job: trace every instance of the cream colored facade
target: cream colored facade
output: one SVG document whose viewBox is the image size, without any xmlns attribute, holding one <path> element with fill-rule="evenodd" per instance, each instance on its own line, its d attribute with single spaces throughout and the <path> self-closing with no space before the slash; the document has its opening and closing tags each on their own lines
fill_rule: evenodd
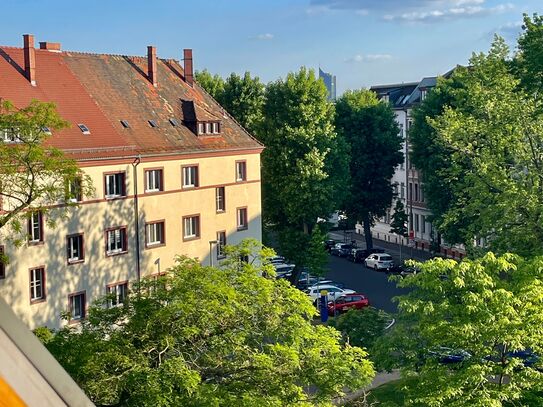
<svg viewBox="0 0 543 407">
<path fill-rule="evenodd" d="M 60 319 L 61 313 L 69 310 L 69 294 L 84 292 L 87 306 L 98 297 L 105 295 L 107 286 L 116 283 L 136 280 L 138 253 L 136 249 L 135 184 L 133 156 L 130 160 L 109 160 L 80 162 L 81 168 L 91 177 L 95 190 L 94 196 L 84 198 L 78 206 L 69 209 L 69 216 L 51 230 L 44 221 L 43 243 L 16 248 L 3 243 L 10 262 L 6 267 L 6 278 L 0 281 L 0 296 L 10 304 L 17 315 L 31 328 L 39 326 L 58 328 L 67 322 Z M 136 167 L 141 276 L 162 272 L 171 267 L 177 254 L 197 258 L 205 265 L 209 265 L 211 252 L 213 264 L 218 262 L 216 245 L 209 242 L 217 239 L 217 232 L 226 231 L 226 244 L 235 244 L 248 237 L 261 240 L 261 209 L 260 150 L 236 152 L 207 153 L 179 156 L 142 157 Z M 114 255 L 106 255 L 106 229 L 126 226 L 127 242 L 126 252 Z M 104 173 L 125 172 L 126 197 L 106 199 L 104 188 Z M 45 267 L 45 299 L 40 302 L 30 303 L 30 269 Z M 165 240 L 164 245 L 146 248 L 145 223 L 164 220 Z M 73 264 L 68 264 L 67 235 L 83 234 L 84 261 Z M 163 172 L 163 192 L 145 193 L 145 169 L 160 168 Z M 183 217 L 199 215 L 199 237 L 191 240 L 183 240 Z M 182 188 L 182 166 L 197 165 L 199 184 L 193 188 Z M 216 211 L 216 187 L 225 186 L 225 211 Z M 248 228 L 238 231 L 237 208 L 247 208 Z M 246 181 L 236 181 L 236 161 L 246 161 Z"/>
</svg>

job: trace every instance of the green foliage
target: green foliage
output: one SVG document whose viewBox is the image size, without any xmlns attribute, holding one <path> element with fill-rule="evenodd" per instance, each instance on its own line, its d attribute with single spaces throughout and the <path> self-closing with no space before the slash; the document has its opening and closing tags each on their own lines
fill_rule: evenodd
<svg viewBox="0 0 543 407">
<path fill-rule="evenodd" d="M 408 216 L 406 212 L 403 204 L 401 200 L 397 200 L 394 208 L 394 212 L 392 216 L 392 221 L 390 225 L 391 227 L 390 232 L 398 235 L 404 237 L 408 237 L 408 232 L 407 228 Z"/>
<path fill-rule="evenodd" d="M 252 134 L 257 134 L 258 128 L 262 120 L 262 112 L 264 101 L 264 95 L 265 87 L 260 81 L 258 77 L 251 78 L 250 73 L 246 71 L 242 78 L 233 72 L 227 79 L 224 84 L 224 90 L 220 99 L 223 107 L 246 129 Z"/>
<path fill-rule="evenodd" d="M 50 211 L 50 206 L 66 201 L 66 184 L 75 180 L 81 180 L 82 195 L 89 195 L 93 190 L 90 179 L 82 173 L 75 162 L 58 149 L 46 144 L 50 136 L 43 128 L 47 128 L 53 132 L 68 127 L 69 123 L 60 118 L 53 103 L 45 103 L 34 100 L 27 107 L 17 108 L 9 101 L 3 99 L 0 103 L 0 134 L 6 133 L 14 137 L 15 142 L 9 143 L 0 138 L 0 199 L 6 212 L 0 215 L 0 230 L 7 226 L 9 231 L 4 234 L 3 238 L 11 240 L 16 245 L 22 244 L 26 238 L 26 229 L 22 226 L 29 209 L 50 213 L 47 219 L 49 226 L 55 226 L 56 217 L 65 215 L 68 207 L 73 204 L 68 203 L 64 208 Z"/>
<path fill-rule="evenodd" d="M 369 349 L 371 354 L 371 349 L 377 338 L 381 337 L 390 318 L 384 311 L 371 307 L 367 307 L 360 310 L 352 309 L 345 313 L 340 315 L 336 318 L 330 319 L 329 325 L 341 331 L 346 339 L 351 345 Z"/>
<path fill-rule="evenodd" d="M 444 91 L 454 102 L 450 105 L 441 106 L 441 113 L 423 118 L 419 111 L 415 116 L 415 125 L 412 130 L 413 162 L 423 170 L 426 196 L 436 218 L 436 224 L 450 242 L 463 243 L 469 247 L 478 236 L 487 238 L 489 249 L 501 252 L 513 251 L 524 255 L 543 253 L 543 231 L 540 220 L 543 213 L 542 175 L 543 137 L 543 122 L 541 118 L 541 100 L 519 90 L 519 80 L 511 74 L 507 48 L 502 39 L 497 38 L 488 54 L 475 54 L 470 61 L 470 68 L 457 68 L 450 81 L 442 81 L 436 90 L 438 96 L 430 95 L 428 103 L 434 103 Z M 417 126 L 428 129 L 421 119 L 431 127 L 431 137 L 425 140 L 422 133 L 418 133 Z M 429 149 L 434 149 L 436 156 L 428 160 Z M 439 193 L 445 193 L 445 197 L 434 199 Z"/>
<path fill-rule="evenodd" d="M 90 307 L 87 320 L 83 321 L 79 330 L 68 327 L 58 332 L 47 347 L 97 405 L 150 406 L 287 406 L 331 405 L 331 399 L 349 389 L 357 389 L 367 384 L 373 375 L 372 367 L 362 349 L 341 343 L 339 332 L 331 328 L 310 323 L 317 312 L 305 294 L 292 287 L 286 282 L 260 276 L 269 272 L 260 266 L 271 251 L 260 247 L 256 241 L 248 241 L 239 246 L 227 248 L 228 258 L 221 268 L 203 267 L 194 260 L 179 257 L 175 266 L 164 276 L 154 279 L 144 279 L 121 307 L 104 308 L 107 299 Z M 248 257 L 248 262 L 239 261 L 241 257 Z"/>
<path fill-rule="evenodd" d="M 498 257 L 490 252 L 480 259 L 458 262 L 436 258 L 418 266 L 421 270 L 418 274 L 402 278 L 398 276 L 398 285 L 409 290 L 408 294 L 399 297 L 399 313 L 396 325 L 380 344 L 377 355 L 388 362 L 388 368 L 401 367 L 404 376 L 418 379 L 408 389 L 406 405 L 417 404 L 428 406 L 500 406 L 516 402 L 534 391 L 541 391 L 543 376 L 541 360 L 533 366 L 524 365 L 521 359 L 510 357 L 509 352 L 530 349 L 537 354 L 543 355 L 543 258 L 528 260 L 510 254 Z M 472 355 L 460 363 L 444 364 L 429 352 L 440 347 L 467 351 Z M 538 397 L 538 403 L 530 405 L 540 405 L 543 401 Z"/>
<path fill-rule="evenodd" d="M 522 85 L 527 92 L 535 94 L 540 97 L 543 93 L 543 16 L 534 13 L 531 19 L 526 13 L 524 16 L 523 32 L 521 36 L 518 40 L 518 53 L 515 59 L 515 66 Z"/>
<path fill-rule="evenodd" d="M 224 79 L 217 74 L 213 75 L 206 69 L 202 71 L 195 71 L 195 78 L 199 85 L 205 89 L 214 99 L 221 103 L 224 91 L 224 85 L 225 87 Z"/>
<path fill-rule="evenodd" d="M 336 128 L 339 134 L 345 138 L 350 148 L 350 182 L 349 191 L 345 206 L 346 212 L 349 218 L 364 222 L 366 242 L 371 248 L 371 235 L 369 227 L 375 217 L 383 216 L 393 200 L 393 190 L 390 180 L 394 173 L 395 167 L 403 161 L 402 144 L 402 139 L 398 125 L 390 105 L 380 102 L 374 93 L 368 90 L 346 91 L 338 100 L 336 106 Z"/>
<path fill-rule="evenodd" d="M 51 341 L 53 339 L 54 335 L 53 331 L 46 327 L 39 327 L 33 330 L 33 332 L 36 337 L 45 345 Z"/>
</svg>

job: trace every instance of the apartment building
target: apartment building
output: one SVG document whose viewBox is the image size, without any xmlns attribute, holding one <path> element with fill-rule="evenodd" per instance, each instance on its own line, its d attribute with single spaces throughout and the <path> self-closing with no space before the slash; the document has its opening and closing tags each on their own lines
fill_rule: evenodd
<svg viewBox="0 0 543 407">
<path fill-rule="evenodd" d="M 411 163 L 409 155 L 410 149 L 407 134 L 412 121 L 411 112 L 414 107 L 424 100 L 429 91 L 437 85 L 437 77 L 427 77 L 418 82 L 373 86 L 369 89 L 375 92 L 380 99 L 389 103 L 394 111 L 404 141 L 402 147 L 404 155 L 404 162 L 397 167 L 391 181 L 393 185 L 397 198 L 401 200 L 408 215 L 408 228 L 409 238 L 403 239 L 396 235 L 390 233 L 390 225 L 395 201 L 391 203 L 391 207 L 387 211 L 386 216 L 378 220 L 372 230 L 373 235 L 380 239 L 396 243 L 411 244 L 416 247 L 424 249 L 429 249 L 432 243 L 437 237 L 432 225 L 428 220 L 431 216 L 431 211 L 427 208 L 421 174 L 419 170 Z M 442 253 L 454 257 L 461 257 L 464 253 L 461 247 L 452 247 L 444 243 L 441 249 Z M 443 76 L 448 77 L 452 72 L 452 70 Z"/>
<path fill-rule="evenodd" d="M 194 81 L 192 50 L 184 49 L 182 61 L 158 58 L 156 48 L 149 45 L 146 57 L 63 51 L 59 43 L 41 42 L 36 49 L 33 36 L 25 34 L 23 48 L 0 46 L 0 98 L 11 100 L 17 106 L 26 106 L 33 99 L 55 103 L 60 116 L 70 122 L 71 127 L 52 134 L 49 142 L 74 158 L 92 181 L 95 191 L 93 197 L 77 196 L 78 205 L 68 209 L 68 216 L 54 228 L 47 227 L 47 214 L 34 212 L 28 218 L 28 243 L 16 248 L 0 233 L 0 247 L 9 257 L 9 264 L 0 266 L 0 294 L 29 327 L 45 326 L 57 328 L 68 322 L 60 320 L 61 313 L 69 313 L 69 324 L 84 319 L 89 303 L 102 295 L 115 294 L 110 306 L 119 304 L 131 288 L 131 283 L 145 276 L 160 274 L 173 265 L 176 254 L 197 258 L 204 264 L 216 264 L 223 256 L 223 245 L 237 243 L 247 237 L 261 239 L 261 207 L 260 156 L 263 146 L 249 134 Z M 3 211 L 9 211 L 9 203 L 4 203 Z M 17 142 L 6 137 L 5 142 Z"/>
</svg>

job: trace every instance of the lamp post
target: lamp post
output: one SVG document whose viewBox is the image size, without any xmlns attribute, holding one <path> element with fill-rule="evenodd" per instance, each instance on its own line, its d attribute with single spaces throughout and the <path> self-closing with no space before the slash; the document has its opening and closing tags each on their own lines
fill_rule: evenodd
<svg viewBox="0 0 543 407">
<path fill-rule="evenodd" d="M 209 243 L 209 255 L 210 267 L 213 267 L 213 255 L 212 250 L 213 244 L 217 244 L 219 242 L 216 240 L 210 240 Z"/>
</svg>

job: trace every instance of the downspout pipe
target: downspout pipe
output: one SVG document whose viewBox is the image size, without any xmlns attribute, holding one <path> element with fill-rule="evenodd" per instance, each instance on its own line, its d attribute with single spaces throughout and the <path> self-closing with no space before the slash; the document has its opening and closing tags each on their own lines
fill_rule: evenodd
<svg viewBox="0 0 543 407">
<path fill-rule="evenodd" d="M 139 227 L 139 212 L 138 189 L 138 177 L 137 168 L 141 161 L 141 157 L 139 154 L 132 163 L 133 170 L 134 186 L 134 219 L 135 231 L 136 253 L 136 267 L 138 287 L 138 293 L 140 289 L 139 284 L 141 280 L 140 242 Z"/>
</svg>

